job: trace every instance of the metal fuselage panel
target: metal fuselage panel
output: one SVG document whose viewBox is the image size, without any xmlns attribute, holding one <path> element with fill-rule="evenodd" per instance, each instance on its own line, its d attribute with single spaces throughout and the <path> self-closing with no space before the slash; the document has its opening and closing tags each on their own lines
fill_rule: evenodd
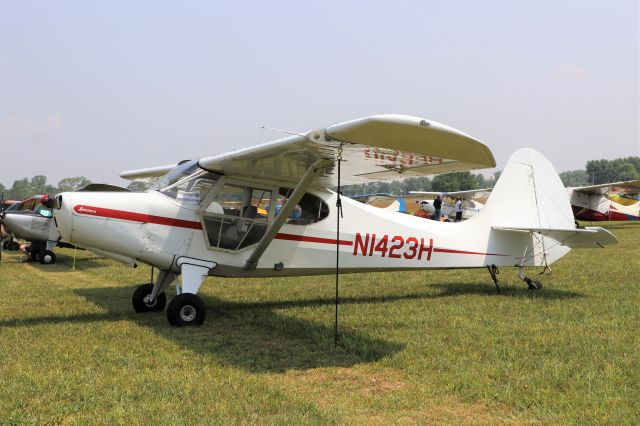
<svg viewBox="0 0 640 426">
<path fill-rule="evenodd" d="M 540 248 L 536 253 L 534 238 L 528 233 L 506 233 L 492 230 L 489 222 L 481 213 L 467 221 L 458 223 L 438 222 L 369 206 L 343 197 L 343 217 L 340 223 L 341 234 L 336 237 L 336 194 L 323 190 L 311 191 L 329 205 L 330 213 L 324 220 L 310 225 L 284 224 L 259 261 L 256 270 L 246 271 L 243 267 L 256 246 L 250 246 L 237 252 L 208 248 L 199 206 L 179 202 L 158 192 L 136 193 L 62 193 L 62 205 L 55 215 L 62 238 L 79 246 L 91 247 L 125 256 L 160 268 L 177 270 L 176 259 L 184 257 L 213 261 L 218 265 L 209 274 L 224 276 L 276 276 L 326 274 L 334 271 L 336 263 L 336 239 L 340 253 L 340 265 L 343 271 L 403 270 L 483 267 L 487 265 L 514 266 L 522 260 L 526 246 L 532 251 L 525 259 L 524 265 L 541 265 Z M 565 254 L 569 249 L 547 248 L 547 260 L 551 262 Z"/>
<path fill-rule="evenodd" d="M 29 211 L 18 211 L 14 212 L 9 212 L 5 213 L 4 224 L 5 228 L 16 237 L 33 242 L 57 241 L 59 236 L 58 232 L 51 218 L 44 217 L 35 212 Z"/>
</svg>

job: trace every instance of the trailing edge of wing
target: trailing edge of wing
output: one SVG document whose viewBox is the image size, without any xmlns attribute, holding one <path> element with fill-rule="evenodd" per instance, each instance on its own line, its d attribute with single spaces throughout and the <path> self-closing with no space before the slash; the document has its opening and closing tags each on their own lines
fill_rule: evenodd
<svg viewBox="0 0 640 426">
<path fill-rule="evenodd" d="M 397 179 L 401 178 L 484 168 L 495 166 L 495 161 L 489 149 L 480 142 L 461 132 L 441 124 L 416 117 L 397 115 L 379 115 L 338 124 L 306 133 L 212 157 L 203 158 L 198 162 L 201 168 L 225 174 L 297 183 L 311 164 L 318 160 L 327 160 L 317 183 L 326 186 L 335 186 L 337 181 L 336 161 L 339 152 L 342 157 L 341 170 L 342 184 L 348 184 Z"/>
<path fill-rule="evenodd" d="M 557 241 L 561 244 L 573 248 L 588 248 L 603 247 L 609 245 L 618 244 L 617 238 L 604 228 L 598 227 L 590 227 L 571 229 L 556 229 L 534 228 L 515 228 L 493 227 L 493 229 L 514 232 L 535 232 L 551 238 Z"/>
</svg>

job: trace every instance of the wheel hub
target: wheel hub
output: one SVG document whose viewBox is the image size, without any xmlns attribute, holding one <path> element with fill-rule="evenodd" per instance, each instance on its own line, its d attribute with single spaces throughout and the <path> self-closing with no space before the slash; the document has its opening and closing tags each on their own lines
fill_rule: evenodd
<svg viewBox="0 0 640 426">
<path fill-rule="evenodd" d="M 156 305 L 157 301 L 157 299 L 152 301 L 149 299 L 151 299 L 151 295 L 149 294 L 145 296 L 144 295 L 143 302 L 147 307 L 153 307 Z"/>
<path fill-rule="evenodd" d="M 180 314 L 180 318 L 185 322 L 190 322 L 194 320 L 196 316 L 196 310 L 194 306 L 190 305 L 186 305 L 181 308 L 179 312 Z"/>
</svg>

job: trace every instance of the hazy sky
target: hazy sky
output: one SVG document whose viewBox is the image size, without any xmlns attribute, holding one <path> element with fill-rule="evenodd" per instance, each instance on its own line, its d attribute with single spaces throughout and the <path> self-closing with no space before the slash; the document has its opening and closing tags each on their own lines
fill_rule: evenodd
<svg viewBox="0 0 640 426">
<path fill-rule="evenodd" d="M 500 169 L 518 147 L 533 147 L 549 157 L 559 171 L 583 168 L 587 160 L 640 155 L 639 6 L 638 0 L 554 1 L 316 1 L 258 2 L 236 1 L 56 1 L 0 0 L 0 182 L 9 187 L 17 179 L 44 173 L 54 185 L 60 178 L 83 175 L 94 181 L 124 183 L 116 176 L 120 171 L 204 157 L 282 137 L 260 129 L 261 124 L 300 132 L 372 114 L 395 113 L 414 115 L 442 122 L 478 138 L 492 149 Z"/>
</svg>

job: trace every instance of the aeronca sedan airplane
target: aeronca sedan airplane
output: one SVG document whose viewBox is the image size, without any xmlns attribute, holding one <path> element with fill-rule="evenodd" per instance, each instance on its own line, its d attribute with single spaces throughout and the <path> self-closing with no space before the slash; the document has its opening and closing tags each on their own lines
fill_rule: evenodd
<svg viewBox="0 0 640 426">
<path fill-rule="evenodd" d="M 636 221 L 640 220 L 640 180 L 633 180 L 613 183 L 609 183 L 580 187 L 571 187 L 567 188 L 571 202 L 572 208 L 576 219 L 588 221 Z"/>
<path fill-rule="evenodd" d="M 618 242 L 610 233 L 600 228 L 576 229 L 565 190 L 550 162 L 533 149 L 521 149 L 512 155 L 484 209 L 474 217 L 462 223 L 440 223 L 365 205 L 328 190 L 338 185 L 491 167 L 496 164 L 490 150 L 472 137 L 435 122 L 409 116 L 383 115 L 350 121 L 222 155 L 183 162 L 174 167 L 158 167 L 122 173 L 122 177 L 131 179 L 162 175 L 155 188 L 146 193 L 108 192 L 64 192 L 55 199 L 55 218 L 63 240 L 130 263 L 140 261 L 161 269 L 155 284 L 141 285 L 131 299 L 137 312 L 162 310 L 166 302 L 165 289 L 175 281 L 177 293 L 166 310 L 171 325 L 200 325 L 207 314 L 203 301 L 196 295 L 206 275 L 225 277 L 266 277 L 332 274 L 339 259 L 341 272 L 388 271 L 457 268 L 488 268 L 493 278 L 498 266 L 520 267 L 520 277 L 532 287 L 539 288 L 540 284 L 524 276 L 523 266 L 548 266 L 574 247 L 597 247 Z"/>
</svg>

